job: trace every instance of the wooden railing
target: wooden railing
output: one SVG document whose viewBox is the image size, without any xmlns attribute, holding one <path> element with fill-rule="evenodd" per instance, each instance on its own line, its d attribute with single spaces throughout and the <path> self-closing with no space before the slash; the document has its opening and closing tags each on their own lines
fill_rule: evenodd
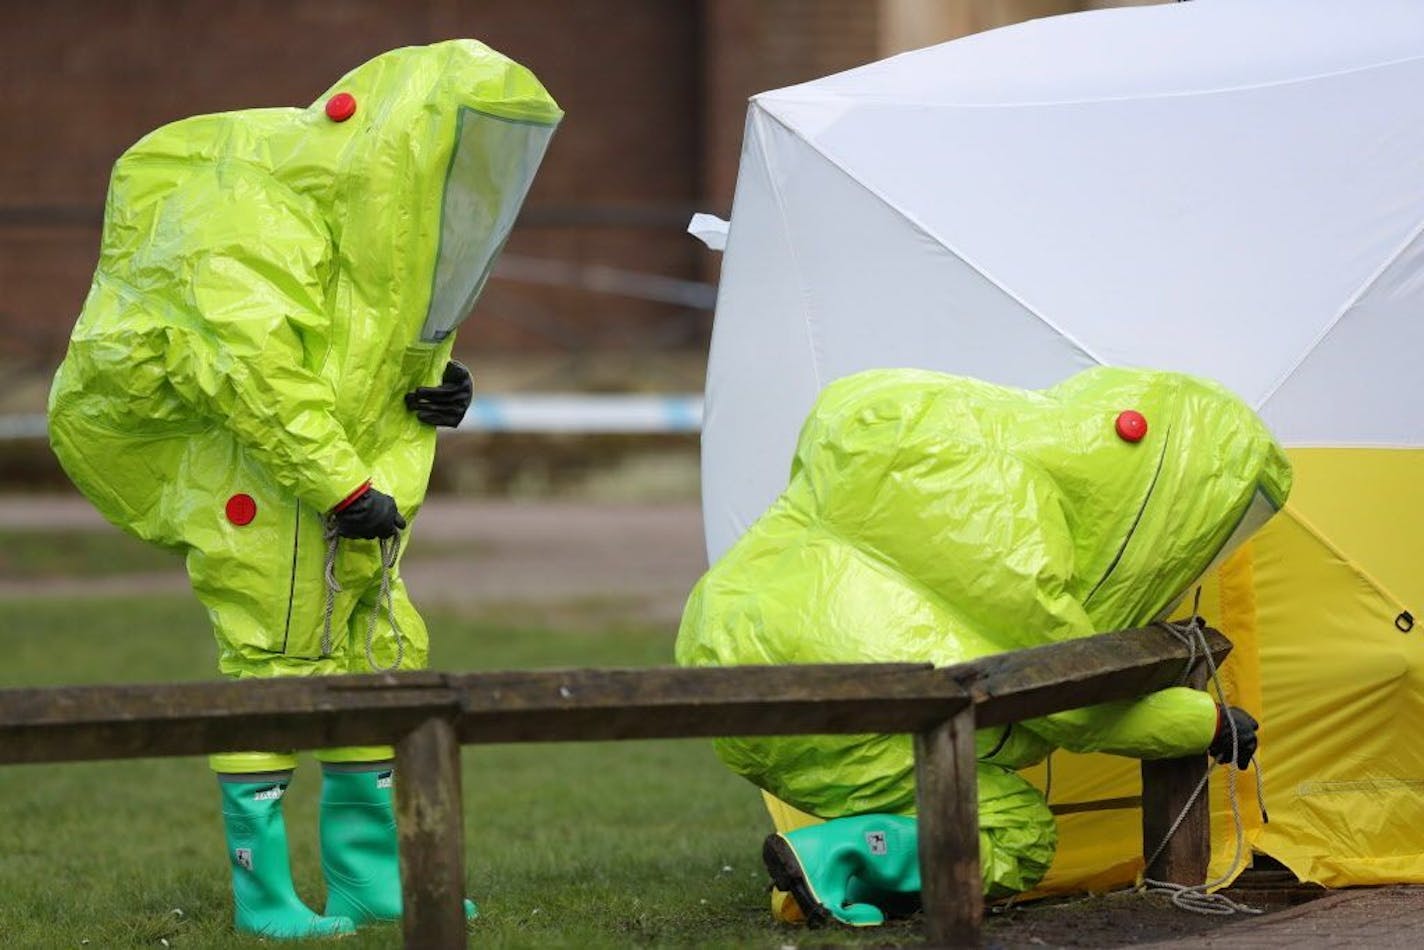
<svg viewBox="0 0 1424 950">
<path fill-rule="evenodd" d="M 459 753 L 460 744 L 878 732 L 914 735 L 922 893 L 928 942 L 939 945 L 974 945 L 979 939 L 983 910 L 977 827 L 975 730 L 1149 692 L 1183 681 L 1189 650 L 1161 628 L 1143 628 L 994 656 L 950 667 L 898 664 L 612 670 L 552 670 L 455 674 L 432 672 L 149 685 L 0 690 L 0 764 L 193 755 L 243 748 L 283 749 L 394 743 L 400 780 L 395 784 L 407 948 L 465 947 L 464 855 Z M 1170 823 L 1207 766 L 1204 755 L 1144 765 L 1144 827 L 1148 835 Z M 1204 798 L 1149 871 L 1154 878 L 1192 884 L 1204 881 L 1209 847 Z M 1207 631 L 1210 650 L 1219 663 L 1231 647 L 1223 636 Z"/>
</svg>

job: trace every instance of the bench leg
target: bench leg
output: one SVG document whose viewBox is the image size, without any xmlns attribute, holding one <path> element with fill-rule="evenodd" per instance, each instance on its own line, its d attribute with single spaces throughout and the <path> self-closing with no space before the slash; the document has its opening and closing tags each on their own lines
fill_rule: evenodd
<svg viewBox="0 0 1424 950">
<path fill-rule="evenodd" d="M 933 946 L 978 946 L 983 914 L 983 886 L 979 860 L 974 710 L 971 704 L 950 719 L 915 738 L 919 854 L 922 894 L 928 941 Z"/>
<path fill-rule="evenodd" d="M 1182 758 L 1161 760 L 1145 760 L 1141 762 L 1143 851 L 1144 860 L 1151 859 L 1153 850 L 1161 844 L 1211 765 L 1206 754 Z M 1159 855 L 1145 870 L 1145 877 L 1162 882 L 1192 886 L 1203 884 L 1207 879 L 1211 852 L 1209 789 L 1204 789 Z M 1186 679 L 1184 685 L 1205 690 L 1207 683 L 1207 669 L 1200 662 Z"/>
<path fill-rule="evenodd" d="M 1141 765 L 1142 785 L 1142 819 L 1144 860 L 1151 858 L 1153 849 L 1159 847 L 1207 771 L 1209 763 L 1205 754 L 1185 758 L 1143 761 Z M 1211 851 L 1209 793 L 1204 789 L 1175 832 L 1145 873 L 1146 878 L 1163 882 L 1193 886 L 1203 884 L 1207 878 Z"/>
<path fill-rule="evenodd" d="M 460 748 L 452 724 L 444 718 L 432 718 L 421 724 L 396 745 L 396 796 L 402 890 L 404 947 L 425 950 L 450 950 L 467 947 L 466 924 L 463 906 L 465 891 L 462 804 L 460 773 Z"/>
</svg>

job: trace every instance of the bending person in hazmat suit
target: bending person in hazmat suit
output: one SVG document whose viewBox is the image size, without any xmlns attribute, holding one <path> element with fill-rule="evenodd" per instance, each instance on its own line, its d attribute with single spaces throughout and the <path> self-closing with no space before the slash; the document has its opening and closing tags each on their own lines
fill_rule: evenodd
<svg viewBox="0 0 1424 950">
<path fill-rule="evenodd" d="M 189 118 L 153 131 L 119 158 L 110 182 L 99 266 L 49 401 L 53 448 L 72 479 L 108 519 L 141 538 L 185 551 L 191 583 L 216 627 L 221 672 L 234 677 L 298 676 L 423 668 L 428 633 L 398 574 L 399 533 L 416 515 L 426 490 L 439 425 L 457 426 L 471 400 L 471 376 L 450 358 L 456 328 L 470 311 L 531 183 L 561 112 L 531 72 L 478 42 L 461 40 L 385 53 L 350 72 L 310 107 L 251 110 Z M 323 915 L 311 911 L 293 891 L 281 801 L 296 761 L 291 751 L 236 751 L 211 757 L 219 781 L 239 930 L 283 939 L 349 932 L 366 921 L 399 917 L 401 905 L 392 801 L 392 748 L 324 749 L 320 834 L 327 898 Z"/>
<path fill-rule="evenodd" d="M 693 589 L 678 633 L 677 660 L 684 665 L 926 661 L 940 665 L 1140 625 L 1161 617 L 1215 560 L 1283 505 L 1290 486 L 1289 461 L 1248 406 L 1216 384 L 1177 374 L 1097 367 L 1043 392 L 1021 391 L 926 371 L 877 369 L 841 379 L 824 389 L 801 432 L 787 490 Z M 776 888 L 789 892 L 810 923 L 876 924 L 919 892 L 912 746 L 907 735 L 724 738 L 716 747 L 725 764 L 785 803 L 826 821 L 768 838 L 764 854 Z M 986 895 L 998 898 L 1033 887 L 1047 871 L 1056 847 L 1056 824 L 1041 793 L 1017 772 L 1061 748 L 1147 758 L 1177 757 L 1208 751 L 1225 761 L 1238 735 L 1236 765 L 1245 768 L 1255 750 L 1255 721 L 1239 708 L 1220 709 L 1204 691 L 1172 687 L 1142 698 L 1071 711 L 977 733 L 980 854 Z"/>
</svg>

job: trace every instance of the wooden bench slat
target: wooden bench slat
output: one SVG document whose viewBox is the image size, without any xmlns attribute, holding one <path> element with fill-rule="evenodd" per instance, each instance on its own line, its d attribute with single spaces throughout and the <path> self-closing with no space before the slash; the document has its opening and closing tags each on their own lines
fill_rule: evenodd
<svg viewBox="0 0 1424 950">
<path fill-rule="evenodd" d="M 1098 702 L 1143 694 L 1176 682 L 1185 654 L 1182 646 L 1161 630 L 1122 631 L 988 658 L 935 670 L 925 664 L 820 665 L 683 669 L 539 670 L 449 674 L 422 672 L 361 676 L 0 690 L 0 762 L 33 762 L 203 754 L 235 748 L 304 748 L 392 743 L 432 714 L 452 711 L 461 742 L 574 741 L 767 734 L 921 732 L 954 714 L 972 696 L 979 725 L 990 726 Z M 1213 632 L 1213 652 L 1223 657 L 1230 643 Z"/>
<path fill-rule="evenodd" d="M 984 657 L 969 663 L 943 668 L 940 673 L 955 680 L 973 695 L 979 727 L 1002 725 L 1070 709 L 1141 696 L 1182 682 L 1187 649 L 1169 633 L 1155 626 L 1109 633 L 1015 652 Z M 1231 649 L 1231 642 L 1217 631 L 1208 629 L 1205 636 L 1215 663 L 1220 666 Z"/>
</svg>

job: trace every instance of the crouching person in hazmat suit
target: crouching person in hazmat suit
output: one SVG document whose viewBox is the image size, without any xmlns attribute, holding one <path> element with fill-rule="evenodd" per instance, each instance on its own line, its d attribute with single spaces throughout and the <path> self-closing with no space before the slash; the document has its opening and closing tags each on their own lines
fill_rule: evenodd
<svg viewBox="0 0 1424 950">
<path fill-rule="evenodd" d="M 241 678 L 420 669 L 427 661 L 427 631 L 398 574 L 400 532 L 414 519 L 426 491 L 439 426 L 457 426 L 471 399 L 470 373 L 450 359 L 456 328 L 470 311 L 523 201 L 561 112 L 531 72 L 478 42 L 460 40 L 384 53 L 350 72 L 307 109 L 272 108 L 193 117 L 155 130 L 121 156 L 111 177 L 98 270 L 50 397 L 51 442 L 70 477 L 109 520 L 144 539 L 184 551 L 193 589 L 213 619 L 223 674 Z M 319 915 L 294 892 L 281 802 L 296 762 L 291 750 L 253 750 L 215 755 L 239 930 L 281 939 L 345 933 L 368 921 L 400 917 L 401 900 L 392 799 L 391 747 L 323 749 L 320 836 L 327 900 Z"/>
<path fill-rule="evenodd" d="M 1141 625 L 1162 617 L 1199 576 L 1284 504 L 1290 485 L 1289 461 L 1248 406 L 1216 384 L 1179 374 L 1097 367 L 1043 392 L 1021 391 L 926 371 L 874 369 L 826 386 L 801 431 L 787 490 L 694 587 L 679 632 L 676 657 L 683 666 L 918 661 L 940 665 Z M 776 798 L 825 821 L 769 837 L 763 854 L 776 887 L 796 901 L 781 916 L 871 926 L 918 897 L 913 752 L 908 736 L 733 737 L 716 743 L 723 762 Z M 1221 708 L 1203 691 L 1172 687 L 1142 698 L 1070 711 L 978 732 L 979 847 L 986 895 L 994 899 L 1032 888 L 1050 867 L 1058 836 L 1043 795 L 1017 772 L 1060 748 L 1145 758 L 1179 757 L 1208 751 L 1223 760 L 1245 767 L 1255 750 L 1255 721 L 1239 708 Z"/>
</svg>

